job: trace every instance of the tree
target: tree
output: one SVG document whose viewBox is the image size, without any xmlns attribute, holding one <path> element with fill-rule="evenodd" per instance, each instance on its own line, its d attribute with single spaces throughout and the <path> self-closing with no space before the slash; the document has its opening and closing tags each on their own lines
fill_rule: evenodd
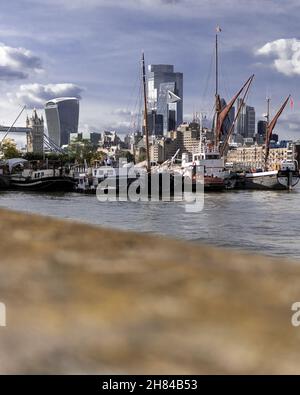
<svg viewBox="0 0 300 395">
<path fill-rule="evenodd" d="M 9 159 L 21 157 L 21 155 L 17 148 L 15 141 L 11 139 L 6 139 L 2 142 L 1 146 L 1 150 L 5 159 Z"/>
<path fill-rule="evenodd" d="M 23 155 L 23 158 L 29 161 L 38 160 L 42 160 L 43 158 L 43 154 L 41 153 L 28 152 Z"/>
<path fill-rule="evenodd" d="M 86 139 L 79 139 L 77 138 L 70 143 L 68 147 L 68 155 L 79 163 L 83 163 L 85 159 L 89 164 L 92 160 L 100 160 L 103 158 L 102 154 L 98 154 L 97 152 L 97 148 L 93 146 L 93 145 L 90 140 Z"/>
<path fill-rule="evenodd" d="M 141 162 L 146 160 L 147 156 L 146 149 L 143 147 L 140 148 L 140 153 L 138 158 L 138 162 Z"/>
<path fill-rule="evenodd" d="M 106 158 L 107 154 L 105 152 L 101 151 L 98 151 L 94 152 L 92 157 L 91 160 L 94 161 L 102 161 Z"/>
<path fill-rule="evenodd" d="M 129 164 L 130 163 L 135 161 L 134 155 L 130 152 L 130 151 L 126 151 L 126 152 L 125 156 Z"/>
<path fill-rule="evenodd" d="M 123 150 L 119 151 L 117 156 L 119 157 L 117 158 L 126 158 L 127 162 L 129 163 L 134 162 L 134 157 L 132 153 L 128 150 Z"/>
</svg>

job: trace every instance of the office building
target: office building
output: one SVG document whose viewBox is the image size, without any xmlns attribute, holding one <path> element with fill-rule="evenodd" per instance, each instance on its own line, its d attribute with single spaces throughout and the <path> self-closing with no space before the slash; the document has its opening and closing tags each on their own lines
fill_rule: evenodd
<svg viewBox="0 0 300 395">
<path fill-rule="evenodd" d="M 183 74 L 179 72 L 174 72 L 174 65 L 165 65 L 162 64 L 158 65 L 148 65 L 148 95 L 149 111 L 156 111 L 157 114 L 162 116 L 163 124 L 163 133 L 165 134 L 170 130 L 174 130 L 183 122 Z"/>
<path fill-rule="evenodd" d="M 152 112 L 148 112 L 148 127 L 149 135 L 156 136 L 162 136 L 163 134 L 163 115 L 161 114 L 157 114 L 157 111 L 155 110 L 150 111 Z"/>
<path fill-rule="evenodd" d="M 255 134 L 255 108 L 250 106 L 246 106 L 246 111 L 247 129 L 247 136 L 245 137 L 252 138 L 253 138 Z"/>
<path fill-rule="evenodd" d="M 257 134 L 264 136 L 266 135 L 267 125 L 267 121 L 261 120 L 259 122 L 258 120 L 257 127 Z"/>
<path fill-rule="evenodd" d="M 48 101 L 45 105 L 45 111 L 47 123 L 48 133 L 49 139 L 53 142 L 60 147 L 64 145 L 68 145 L 70 141 L 70 133 L 78 133 L 79 109 L 79 98 L 58 98 Z"/>
<path fill-rule="evenodd" d="M 102 137 L 101 133 L 95 132 L 91 132 L 89 137 L 90 141 L 94 147 L 98 147 L 100 143 Z"/>
<path fill-rule="evenodd" d="M 244 103 L 243 102 L 241 109 L 237 118 L 236 127 L 236 133 L 240 135 L 245 138 L 253 138 L 255 134 L 255 108 L 250 106 L 248 106 Z M 237 101 L 237 109 L 239 109 L 241 105 L 242 101 L 243 100 L 239 98 Z"/>
<path fill-rule="evenodd" d="M 260 119 L 257 123 L 257 127 L 256 142 L 259 145 L 263 145 L 265 142 L 267 127 L 267 121 L 261 120 Z"/>
</svg>

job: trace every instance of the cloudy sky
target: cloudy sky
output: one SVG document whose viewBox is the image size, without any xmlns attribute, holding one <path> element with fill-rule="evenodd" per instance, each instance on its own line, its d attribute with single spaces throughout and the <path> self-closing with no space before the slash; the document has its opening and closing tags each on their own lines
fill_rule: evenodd
<svg viewBox="0 0 300 395">
<path fill-rule="evenodd" d="M 147 63 L 169 63 L 175 65 L 176 70 L 184 73 L 184 112 L 186 121 L 196 112 L 203 111 L 210 115 L 213 103 L 213 72 L 212 67 L 215 25 L 220 25 L 222 29 L 220 36 L 220 91 L 227 100 L 251 74 L 255 73 L 255 80 L 248 99 L 248 104 L 256 107 L 258 120 L 264 112 L 266 95 L 271 96 L 273 112 L 290 92 L 294 98 L 294 109 L 287 108 L 277 128 L 282 137 L 300 138 L 300 38 L 299 34 L 300 18 L 300 0 L 71 0 L 12 0 L 1 3 L 0 30 L 0 124 L 11 124 L 24 103 L 28 106 L 27 114 L 32 107 L 41 108 L 46 100 L 59 96 L 76 96 L 81 97 L 80 128 L 98 130 L 113 128 L 124 132 L 133 121 L 130 113 L 136 111 L 139 82 L 139 60 L 144 49 Z M 25 122 L 25 113 L 17 123 L 23 126 Z"/>
</svg>

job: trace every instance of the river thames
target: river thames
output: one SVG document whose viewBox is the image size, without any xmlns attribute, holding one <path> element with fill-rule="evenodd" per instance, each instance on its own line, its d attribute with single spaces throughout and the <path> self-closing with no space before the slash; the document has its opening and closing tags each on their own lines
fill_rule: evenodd
<svg viewBox="0 0 300 395">
<path fill-rule="evenodd" d="M 300 187 L 291 192 L 279 191 L 242 191 L 205 194 L 204 207 L 201 212 L 193 213 L 186 212 L 184 202 L 99 202 L 94 195 L 84 195 L 75 193 L 57 194 L 43 194 L 23 192 L 0 192 L 0 207 L 66 219 L 79 221 L 104 227 L 166 235 L 199 243 L 203 243 L 285 258 L 300 258 Z"/>
</svg>

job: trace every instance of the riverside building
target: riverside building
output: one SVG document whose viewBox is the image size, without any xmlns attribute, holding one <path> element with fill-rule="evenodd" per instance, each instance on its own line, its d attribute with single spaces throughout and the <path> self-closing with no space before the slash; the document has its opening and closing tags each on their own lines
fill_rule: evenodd
<svg viewBox="0 0 300 395">
<path fill-rule="evenodd" d="M 260 145 L 255 145 L 248 147 L 246 146 L 234 148 L 228 151 L 227 158 L 227 162 L 237 165 L 241 165 L 252 168 L 260 168 L 264 164 L 265 152 L 265 148 Z M 295 156 L 294 153 L 294 147 L 293 143 L 289 143 L 286 147 L 270 148 L 269 155 L 269 165 L 275 168 L 284 160 L 293 160 Z"/>
</svg>

